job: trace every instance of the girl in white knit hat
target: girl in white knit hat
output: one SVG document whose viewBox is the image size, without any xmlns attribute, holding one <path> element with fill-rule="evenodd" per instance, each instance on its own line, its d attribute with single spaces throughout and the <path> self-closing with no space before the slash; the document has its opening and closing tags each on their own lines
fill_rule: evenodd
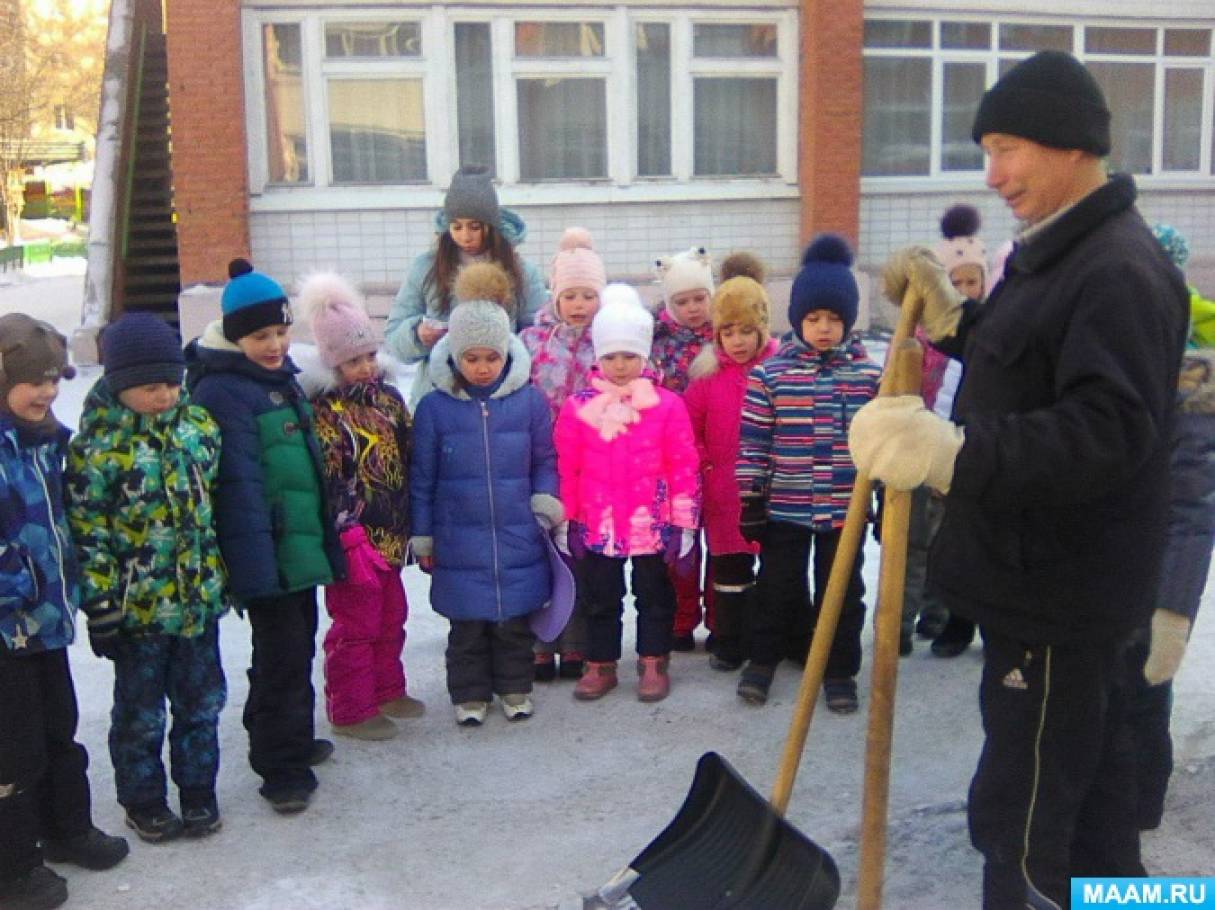
<svg viewBox="0 0 1215 910">
<path fill-rule="evenodd" d="M 590 387 L 568 398 L 563 407 L 555 430 L 562 499 L 570 519 L 566 536 L 559 544 L 575 557 L 578 590 L 588 609 L 589 659 L 574 694 L 585 701 L 600 698 L 617 685 L 616 666 L 621 654 L 625 562 L 632 561 L 632 586 L 637 610 L 638 696 L 642 701 L 659 701 L 669 693 L 668 657 L 671 646 L 674 593 L 666 563 L 689 563 L 699 519 L 698 458 L 686 407 L 677 395 L 656 385 L 656 374 L 647 369 L 654 322 L 631 287 L 609 284 L 591 330 L 598 366 Z"/>
</svg>

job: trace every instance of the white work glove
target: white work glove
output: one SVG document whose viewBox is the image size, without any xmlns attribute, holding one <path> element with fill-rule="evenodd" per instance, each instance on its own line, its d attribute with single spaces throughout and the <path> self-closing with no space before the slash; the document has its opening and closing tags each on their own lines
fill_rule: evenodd
<svg viewBox="0 0 1215 910">
<path fill-rule="evenodd" d="M 909 246 L 895 252 L 888 260 L 883 270 L 884 295 L 896 306 L 901 306 L 909 288 L 924 303 L 920 322 L 930 340 L 937 341 L 954 335 L 962 315 L 962 305 L 966 298 L 955 289 L 944 266 L 928 248 L 920 246 Z"/>
<path fill-rule="evenodd" d="M 893 489 L 909 491 L 923 484 L 946 494 L 951 486 L 955 460 L 964 440 L 963 429 L 927 409 L 918 394 L 876 398 L 861 408 L 853 418 L 849 432 L 849 445 L 856 467 L 874 480 L 880 480 Z"/>
<path fill-rule="evenodd" d="M 1149 654 L 1144 670 L 1144 676 L 1149 685 L 1156 686 L 1171 680 L 1179 669 L 1186 648 L 1191 627 L 1191 620 L 1183 615 L 1164 608 L 1159 608 L 1154 611 L 1151 623 L 1151 640 Z"/>
<path fill-rule="evenodd" d="M 569 545 L 569 521 L 563 521 L 552 530 L 552 540 L 558 551 L 565 556 L 570 557 L 571 553 Z"/>
</svg>

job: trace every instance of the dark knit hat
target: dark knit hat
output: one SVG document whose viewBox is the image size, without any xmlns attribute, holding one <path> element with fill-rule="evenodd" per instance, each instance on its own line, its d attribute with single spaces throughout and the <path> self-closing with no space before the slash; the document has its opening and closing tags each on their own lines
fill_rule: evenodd
<svg viewBox="0 0 1215 910">
<path fill-rule="evenodd" d="M 124 315 L 105 329 L 100 340 L 102 362 L 106 384 L 114 395 L 133 387 L 155 383 L 181 384 L 185 363 L 179 336 L 169 325 L 159 318 L 149 313 L 130 313 Z"/>
<path fill-rule="evenodd" d="M 72 379 L 77 373 L 68 362 L 66 339 L 48 323 L 21 313 L 12 313 L 0 317 L 0 405 L 5 400 L 13 386 L 22 383 L 39 384 L 47 380 Z"/>
<path fill-rule="evenodd" d="M 499 202 L 488 170 L 485 166 L 469 165 L 460 168 L 454 175 L 445 198 L 444 211 L 449 223 L 458 218 L 473 219 L 496 228 L 500 227 Z"/>
<path fill-rule="evenodd" d="M 224 288 L 221 300 L 223 336 L 234 343 L 243 337 L 270 325 L 290 325 L 293 319 L 286 293 L 278 283 L 268 276 L 254 270 L 252 264 L 241 258 L 230 261 L 228 269 L 231 281 Z"/>
<path fill-rule="evenodd" d="M 850 332 L 857 318 L 859 301 L 859 290 L 851 269 L 854 254 L 844 237 L 830 233 L 820 235 L 810 244 L 803 257 L 801 270 L 795 278 L 790 293 L 788 316 L 791 326 L 798 338 L 804 341 L 802 334 L 802 321 L 814 310 L 826 309 L 840 316 L 843 321 L 845 337 Z"/>
<path fill-rule="evenodd" d="M 1110 111 L 1100 87 L 1090 72 L 1070 54 L 1051 50 L 1042 51 L 1019 63 L 998 80 L 982 97 L 972 129 L 972 138 L 977 143 L 988 133 L 1002 133 L 1022 137 L 1046 146 L 1063 149 L 1078 149 L 1101 157 L 1110 153 Z"/>
</svg>

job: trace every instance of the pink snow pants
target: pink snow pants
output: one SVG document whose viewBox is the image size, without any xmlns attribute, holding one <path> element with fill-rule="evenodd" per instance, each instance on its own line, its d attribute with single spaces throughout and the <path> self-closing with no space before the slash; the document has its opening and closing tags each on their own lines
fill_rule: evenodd
<svg viewBox="0 0 1215 910">
<path fill-rule="evenodd" d="M 324 639 L 325 692 L 327 715 L 332 724 L 344 726 L 359 723 L 375 716 L 379 705 L 406 695 L 406 681 L 402 658 L 408 607 L 399 568 L 375 566 L 376 585 L 337 583 L 325 587 L 325 603 L 333 622 Z"/>
</svg>

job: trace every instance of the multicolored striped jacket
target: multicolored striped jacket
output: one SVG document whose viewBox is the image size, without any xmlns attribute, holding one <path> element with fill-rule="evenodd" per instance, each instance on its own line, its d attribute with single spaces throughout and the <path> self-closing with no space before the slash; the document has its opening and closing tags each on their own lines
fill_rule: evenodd
<svg viewBox="0 0 1215 910">
<path fill-rule="evenodd" d="M 772 357 L 751 371 L 743 404 L 739 459 L 735 468 L 740 494 L 760 493 L 767 498 L 769 519 L 799 524 L 820 532 L 842 527 L 856 473 L 848 448 L 848 429 L 854 413 L 877 394 L 881 371 L 858 344 L 846 344 L 821 353 L 793 337 Z"/>
<path fill-rule="evenodd" d="M 699 328 L 693 329 L 677 322 L 665 307 L 660 312 L 655 325 L 651 357 L 651 361 L 660 378 L 661 386 L 682 396 L 689 383 L 689 371 L 692 363 L 704 346 L 713 344 L 714 332 L 711 322 L 707 322 Z"/>
</svg>

